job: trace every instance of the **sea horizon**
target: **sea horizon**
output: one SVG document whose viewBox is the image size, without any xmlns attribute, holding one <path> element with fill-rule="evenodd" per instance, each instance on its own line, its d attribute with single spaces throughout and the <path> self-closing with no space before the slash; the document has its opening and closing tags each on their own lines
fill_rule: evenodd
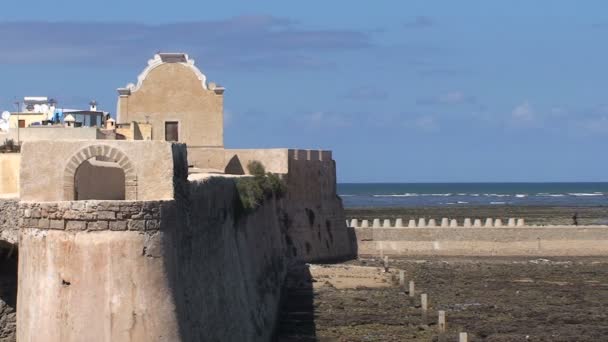
<svg viewBox="0 0 608 342">
<path fill-rule="evenodd" d="M 434 206 L 473 206 L 480 205 L 499 206 L 503 205 L 542 206 L 608 206 L 608 182 L 439 182 L 395 183 L 391 182 L 349 183 L 338 183 L 338 193 L 343 200 L 345 207 L 411 207 Z"/>
</svg>

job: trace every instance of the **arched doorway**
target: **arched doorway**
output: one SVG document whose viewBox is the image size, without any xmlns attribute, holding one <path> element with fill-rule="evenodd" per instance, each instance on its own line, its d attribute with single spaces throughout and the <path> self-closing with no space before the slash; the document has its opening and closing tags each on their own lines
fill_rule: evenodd
<svg viewBox="0 0 608 342">
<path fill-rule="evenodd" d="M 85 200 L 89 199 L 108 200 L 137 200 L 137 179 L 134 167 L 127 156 L 120 149 L 107 145 L 92 145 L 84 148 L 73 155 L 68 162 L 64 171 L 64 200 Z"/>
</svg>

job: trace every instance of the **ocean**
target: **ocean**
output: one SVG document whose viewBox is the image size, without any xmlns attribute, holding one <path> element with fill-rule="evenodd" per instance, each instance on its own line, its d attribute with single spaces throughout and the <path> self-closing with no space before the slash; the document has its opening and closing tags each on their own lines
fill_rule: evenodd
<svg viewBox="0 0 608 342">
<path fill-rule="evenodd" d="M 345 207 L 355 208 L 366 207 L 431 207 L 454 206 L 596 206 L 608 206 L 608 182 L 594 183 L 587 183 L 338 183 L 338 193 L 342 198 Z"/>
</svg>

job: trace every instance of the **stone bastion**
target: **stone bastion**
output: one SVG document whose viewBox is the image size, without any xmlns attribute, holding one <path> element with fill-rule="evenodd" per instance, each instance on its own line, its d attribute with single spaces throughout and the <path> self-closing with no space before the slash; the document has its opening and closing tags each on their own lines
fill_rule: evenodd
<svg viewBox="0 0 608 342">
<path fill-rule="evenodd" d="M 271 339 L 277 319 L 282 287 L 287 268 L 293 263 L 351 258 L 356 255 L 356 243 L 353 230 L 346 227 L 342 204 L 336 193 L 335 164 L 329 152 L 301 150 L 214 150 L 222 155 L 218 168 L 237 170 L 236 175 L 201 173 L 189 176 L 186 145 L 156 141 L 38 141 L 24 143 L 21 155 L 20 198 L 0 200 L 1 252 L 18 266 L 17 292 L 16 338 L 21 341 L 267 341 Z M 240 178 L 247 178 L 246 163 L 258 159 L 285 182 L 285 193 L 267 194 L 256 209 L 244 210 L 237 185 Z M 8 341 L 15 336 L 14 309 L 3 332 Z M 109 198 L 91 199 L 105 189 Z M 89 169 L 87 179 L 79 173 L 84 164 Z M 6 293 L 1 298 L 14 306 Z"/>
</svg>

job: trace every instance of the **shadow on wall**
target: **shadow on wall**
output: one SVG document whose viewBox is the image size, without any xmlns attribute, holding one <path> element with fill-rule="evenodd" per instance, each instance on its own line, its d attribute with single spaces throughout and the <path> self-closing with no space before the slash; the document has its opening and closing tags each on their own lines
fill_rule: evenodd
<svg viewBox="0 0 608 342">
<path fill-rule="evenodd" d="M 122 168 L 117 163 L 109 161 L 98 160 L 91 158 L 80 165 L 77 170 L 75 176 L 75 200 L 125 200 L 125 174 Z"/>
<path fill-rule="evenodd" d="M 17 279 L 18 251 L 16 245 L 0 241 L 0 341 L 16 341 L 16 325 Z"/>
<path fill-rule="evenodd" d="M 308 266 L 304 264 L 299 264 L 289 269 L 284 285 L 282 303 L 276 334 L 274 339 L 276 342 L 299 341 L 316 341 L 316 331 L 314 309 L 314 299 L 313 280 Z"/>
<path fill-rule="evenodd" d="M 230 160 L 226 166 L 225 169 L 225 173 L 227 174 L 240 175 L 244 175 L 245 173 L 242 164 L 237 155 L 234 155 Z"/>
</svg>

